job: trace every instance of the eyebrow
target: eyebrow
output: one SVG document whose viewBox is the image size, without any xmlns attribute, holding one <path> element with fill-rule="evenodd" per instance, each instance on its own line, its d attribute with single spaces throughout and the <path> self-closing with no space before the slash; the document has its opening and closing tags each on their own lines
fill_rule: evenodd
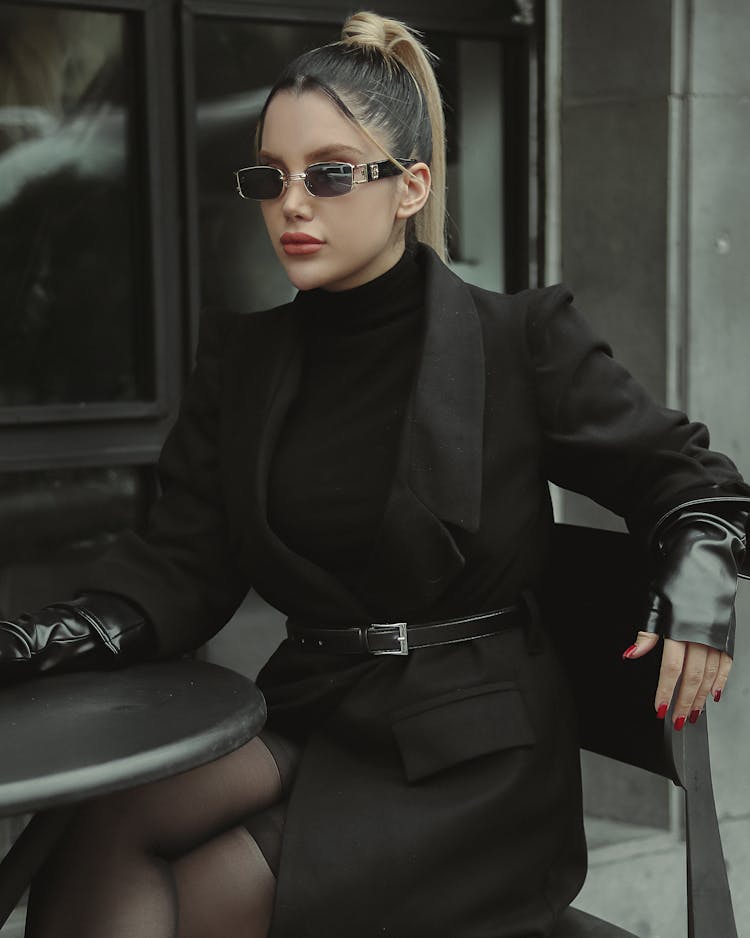
<svg viewBox="0 0 750 938">
<path fill-rule="evenodd" d="M 347 156 L 353 159 L 354 162 L 360 162 L 364 161 L 364 155 L 362 151 L 357 148 L 347 144 L 339 144 L 333 143 L 316 149 L 306 154 L 305 159 L 309 164 L 315 162 L 328 160 L 338 157 Z M 259 158 L 279 162 L 284 162 L 281 158 L 265 149 L 262 149 L 259 154 Z"/>
</svg>

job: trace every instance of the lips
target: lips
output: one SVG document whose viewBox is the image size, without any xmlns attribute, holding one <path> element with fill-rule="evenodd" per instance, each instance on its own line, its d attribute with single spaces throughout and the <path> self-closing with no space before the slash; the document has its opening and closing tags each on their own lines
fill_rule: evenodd
<svg viewBox="0 0 750 938">
<path fill-rule="evenodd" d="M 324 242 L 310 235 L 299 232 L 286 232 L 281 236 L 280 240 L 284 250 L 287 255 L 306 255 L 315 253 L 323 246 Z"/>
</svg>

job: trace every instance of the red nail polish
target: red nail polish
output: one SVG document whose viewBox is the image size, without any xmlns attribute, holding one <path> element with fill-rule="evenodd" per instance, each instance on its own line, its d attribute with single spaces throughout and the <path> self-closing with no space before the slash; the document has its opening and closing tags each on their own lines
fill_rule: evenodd
<svg viewBox="0 0 750 938">
<path fill-rule="evenodd" d="M 633 653 L 637 650 L 637 644 L 632 644 L 623 652 L 622 657 L 624 659 L 629 659 L 633 657 Z"/>
<path fill-rule="evenodd" d="M 720 701 L 722 694 L 722 690 L 718 689 L 713 695 L 714 701 L 718 703 Z"/>
<path fill-rule="evenodd" d="M 692 724 L 696 723 L 700 715 L 700 710 L 696 709 L 690 713 L 689 722 Z"/>
<path fill-rule="evenodd" d="M 681 731 L 686 721 L 684 716 L 679 716 L 674 722 L 674 729 L 677 731 Z"/>
<path fill-rule="evenodd" d="M 668 709 L 668 704 L 661 704 L 658 709 L 657 714 L 658 719 L 662 720 L 665 719 L 666 714 Z"/>
</svg>

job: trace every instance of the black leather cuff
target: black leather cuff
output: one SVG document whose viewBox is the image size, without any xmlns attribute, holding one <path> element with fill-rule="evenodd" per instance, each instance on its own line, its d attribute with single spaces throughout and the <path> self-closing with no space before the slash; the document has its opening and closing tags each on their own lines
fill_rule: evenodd
<svg viewBox="0 0 750 938">
<path fill-rule="evenodd" d="M 660 536 L 691 514 L 698 516 L 714 517 L 723 520 L 740 529 L 744 528 L 745 544 L 750 533 L 750 497 L 742 495 L 712 494 L 701 492 L 689 498 L 684 497 L 663 511 L 653 523 L 645 529 L 644 537 L 649 555 L 653 555 L 659 548 Z M 750 552 L 746 551 L 743 560 L 738 563 L 738 576 L 750 579 Z"/>
<path fill-rule="evenodd" d="M 91 668 L 114 668 L 151 657 L 156 651 L 155 632 L 143 613 L 122 597 L 112 594 L 96 592 L 81 596 L 69 601 L 51 604 L 32 614 L 23 614 L 13 621 L 0 621 L 0 677 L 6 679 L 29 677 L 39 672 L 81 670 Z"/>
<path fill-rule="evenodd" d="M 738 506 L 722 507 L 720 514 L 716 506 L 703 503 L 669 515 L 654 533 L 653 542 L 656 554 L 652 559 L 654 570 L 650 596 L 651 602 L 644 631 L 654 632 L 676 640 L 700 643 L 733 655 L 735 627 L 734 604 L 738 575 L 746 556 L 746 529 L 749 513 Z"/>
</svg>

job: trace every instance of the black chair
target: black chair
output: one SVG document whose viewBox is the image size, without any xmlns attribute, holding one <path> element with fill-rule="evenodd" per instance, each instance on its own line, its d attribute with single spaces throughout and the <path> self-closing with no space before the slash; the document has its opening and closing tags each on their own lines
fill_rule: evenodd
<svg viewBox="0 0 750 938">
<path fill-rule="evenodd" d="M 648 579 L 642 551 L 630 535 L 567 525 L 555 525 L 551 567 L 542 602 L 559 654 L 569 675 L 578 714 L 581 747 L 668 778 L 684 790 L 685 810 L 688 938 L 737 938 L 737 934 L 712 789 L 706 714 L 679 732 L 674 732 L 669 714 L 663 723 L 655 718 L 652 702 L 657 682 L 660 656 L 656 651 L 637 661 L 622 662 L 622 651 L 631 644 L 643 615 Z M 551 938 L 640 938 L 623 929 L 572 907 L 565 915 Z M 587 657 L 572 652 L 570 637 L 579 634 L 586 629 Z M 590 700 L 607 700 L 605 713 L 590 707 Z"/>
</svg>

